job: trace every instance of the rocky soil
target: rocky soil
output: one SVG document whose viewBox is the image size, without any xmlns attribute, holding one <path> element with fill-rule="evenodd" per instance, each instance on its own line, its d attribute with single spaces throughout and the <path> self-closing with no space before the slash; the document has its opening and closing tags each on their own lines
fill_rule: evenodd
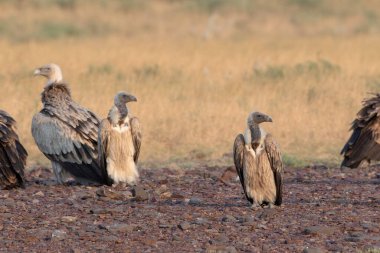
<svg viewBox="0 0 380 253">
<path fill-rule="evenodd" d="M 252 210 L 244 198 L 240 183 L 236 179 L 234 168 L 202 167 L 185 170 L 164 168 L 158 169 L 141 169 L 141 183 L 136 187 L 102 187 L 72 185 L 64 186 L 56 185 L 49 170 L 39 168 L 29 173 L 26 188 L 0 192 L 0 252 L 203 252 L 366 252 L 380 247 L 380 167 L 351 170 L 330 169 L 322 165 L 300 169 L 286 168 L 284 191 L 284 204 L 280 208 Z"/>
</svg>

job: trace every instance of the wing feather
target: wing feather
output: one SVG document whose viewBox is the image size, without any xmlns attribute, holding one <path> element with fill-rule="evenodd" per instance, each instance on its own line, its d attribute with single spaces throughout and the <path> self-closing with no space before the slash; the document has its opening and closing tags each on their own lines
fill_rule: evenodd
<svg viewBox="0 0 380 253">
<path fill-rule="evenodd" d="M 267 134 L 265 138 L 265 148 L 271 167 L 272 171 L 273 171 L 276 188 L 276 196 L 275 205 L 281 205 L 282 201 L 282 192 L 283 184 L 282 182 L 283 164 L 280 150 L 277 144 L 271 134 Z"/>
<path fill-rule="evenodd" d="M 233 154 L 234 162 L 236 169 L 238 175 L 245 195 L 248 200 L 250 200 L 249 199 L 246 192 L 245 187 L 244 175 L 243 171 L 244 167 L 243 165 L 244 161 L 243 162 L 244 156 L 244 149 L 245 143 L 244 136 L 241 134 L 239 134 L 235 139 L 233 149 Z"/>
<path fill-rule="evenodd" d="M 51 160 L 59 163 L 74 176 L 82 178 L 99 183 L 105 183 L 106 178 L 105 173 L 98 164 L 97 139 L 97 134 L 94 136 L 93 132 L 98 130 L 98 124 L 94 124 L 95 115 L 87 111 L 84 115 L 74 113 L 77 112 L 83 112 L 83 109 L 78 109 L 72 113 L 63 110 L 59 115 L 57 111 L 47 111 L 46 108 L 34 116 L 32 122 L 32 134 L 39 149 Z"/>
<path fill-rule="evenodd" d="M 135 151 L 134 156 L 134 162 L 137 163 L 139 156 L 141 146 L 142 136 L 141 129 L 139 121 L 137 117 L 132 117 L 130 121 L 132 137 L 133 142 Z"/>
<path fill-rule="evenodd" d="M 4 111 L 0 110 L 0 186 L 7 189 L 19 186 L 23 186 L 24 182 L 24 171 L 26 163 L 27 152 L 22 145 L 19 140 L 17 134 L 15 130 L 15 121 L 9 114 Z"/>
<path fill-rule="evenodd" d="M 105 170 L 107 169 L 107 165 L 106 160 L 108 152 L 108 145 L 111 128 L 111 125 L 108 119 L 105 119 L 101 121 L 98 134 L 98 141 L 99 163 L 101 167 Z"/>
<path fill-rule="evenodd" d="M 358 167 L 362 160 L 380 160 L 380 94 L 374 94 L 374 96 L 364 100 L 362 109 L 358 112 L 355 120 L 353 121 L 351 129 L 353 131 L 349 139 L 342 149 L 341 154 L 345 156 L 341 166 L 345 166 L 353 168 Z"/>
</svg>

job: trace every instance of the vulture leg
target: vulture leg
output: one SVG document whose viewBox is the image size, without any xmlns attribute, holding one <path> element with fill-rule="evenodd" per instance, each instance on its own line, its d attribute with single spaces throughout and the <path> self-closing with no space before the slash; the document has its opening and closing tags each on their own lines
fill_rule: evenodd
<svg viewBox="0 0 380 253">
<path fill-rule="evenodd" d="M 59 184 L 64 184 L 65 180 L 64 181 L 65 177 L 66 179 L 64 171 L 62 167 L 59 163 L 53 162 L 52 163 L 52 168 L 54 172 L 56 178 Z"/>
</svg>

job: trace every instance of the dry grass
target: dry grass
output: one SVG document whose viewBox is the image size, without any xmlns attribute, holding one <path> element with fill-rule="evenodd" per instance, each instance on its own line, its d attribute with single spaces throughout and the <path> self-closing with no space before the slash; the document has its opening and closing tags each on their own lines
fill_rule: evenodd
<svg viewBox="0 0 380 253">
<path fill-rule="evenodd" d="M 263 31 L 268 35 L 261 36 L 254 32 L 246 33 L 236 26 L 227 26 L 228 20 L 218 16 L 212 21 L 213 14 L 186 11 L 172 12 L 179 6 L 161 3 L 150 5 L 147 12 L 136 9 L 127 14 L 113 9 L 103 13 L 98 5 L 90 6 L 82 13 L 77 5 L 74 10 L 61 9 L 55 6 L 43 10 L 27 5 L 22 8 L 24 15 L 19 22 L 29 37 L 20 37 L 16 31 L 0 41 L 1 57 L 0 87 L 3 95 L 0 101 L 0 107 L 10 112 L 18 122 L 19 135 L 29 151 L 31 161 L 46 162 L 34 143 L 30 131 L 31 118 L 41 107 L 39 96 L 43 86 L 44 80 L 32 76 L 33 69 L 45 63 L 54 62 L 61 65 L 66 80 L 70 83 L 74 99 L 94 111 L 101 117 L 105 117 L 112 103 L 114 94 L 120 90 L 127 90 L 138 97 L 139 102 L 130 105 L 132 112 L 139 117 L 143 125 L 144 137 L 142 161 L 146 163 L 165 162 L 196 157 L 216 159 L 231 151 L 236 134 L 243 131 L 248 113 L 254 109 L 265 112 L 273 117 L 275 123 L 263 125 L 266 129 L 274 134 L 288 159 L 340 161 L 339 152 L 348 135 L 349 125 L 367 92 L 379 90 L 380 83 L 380 38 L 367 34 L 352 34 L 345 36 L 318 34 L 311 37 L 290 33 L 286 36 L 267 33 L 267 25 Z M 54 15 L 55 21 L 78 26 L 74 32 L 53 37 L 36 35 L 33 24 L 48 22 Z M 2 21 L 18 16 L 15 5 L 5 2 L 1 14 Z M 89 21 L 108 29 L 90 35 L 85 33 Z M 232 12 L 231 21 L 238 17 Z M 279 30 L 286 34 L 288 27 Z M 61 28 L 52 27 L 55 32 Z M 168 17 L 169 10 L 174 14 Z"/>
</svg>

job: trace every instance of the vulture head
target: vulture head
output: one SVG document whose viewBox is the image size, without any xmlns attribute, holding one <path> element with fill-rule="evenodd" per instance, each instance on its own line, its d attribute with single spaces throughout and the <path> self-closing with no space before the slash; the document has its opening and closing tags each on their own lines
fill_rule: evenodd
<svg viewBox="0 0 380 253">
<path fill-rule="evenodd" d="M 259 124 L 265 122 L 273 122 L 272 118 L 270 116 L 260 112 L 255 111 L 250 114 L 247 120 L 248 125 L 254 125 Z"/>
<path fill-rule="evenodd" d="M 63 78 L 62 76 L 62 72 L 59 66 L 53 63 L 52 63 L 41 66 L 34 71 L 34 75 L 36 76 L 38 75 L 46 77 L 48 80 L 48 84 L 59 82 L 61 82 Z"/>
<path fill-rule="evenodd" d="M 135 101 L 136 103 L 137 99 L 135 96 L 134 96 L 123 91 L 117 93 L 114 99 L 114 102 L 116 106 L 120 105 L 124 105 L 129 102 Z"/>
</svg>

